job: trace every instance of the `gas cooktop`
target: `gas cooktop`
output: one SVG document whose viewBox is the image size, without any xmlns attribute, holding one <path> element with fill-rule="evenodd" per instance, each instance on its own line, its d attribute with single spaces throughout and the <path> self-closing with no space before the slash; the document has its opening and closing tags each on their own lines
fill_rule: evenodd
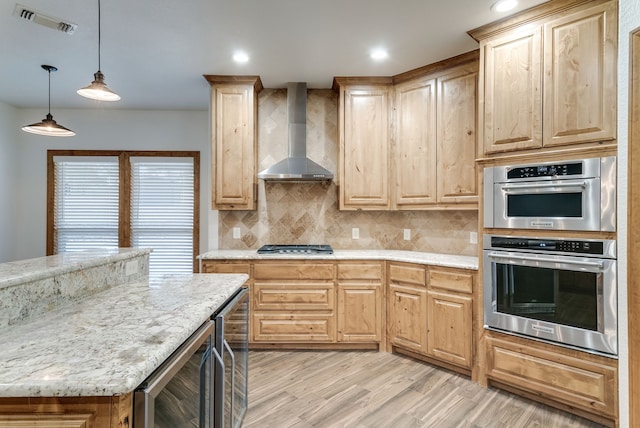
<svg viewBox="0 0 640 428">
<path fill-rule="evenodd" d="M 333 254 L 333 248 L 329 245 L 303 245 L 295 244 L 291 245 L 273 244 L 268 245 L 264 245 L 257 250 L 258 254 Z"/>
</svg>

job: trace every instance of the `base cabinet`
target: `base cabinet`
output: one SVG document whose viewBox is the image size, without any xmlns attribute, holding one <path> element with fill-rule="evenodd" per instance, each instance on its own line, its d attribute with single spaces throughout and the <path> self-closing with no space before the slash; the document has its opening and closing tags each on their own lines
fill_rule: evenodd
<svg viewBox="0 0 640 428">
<path fill-rule="evenodd" d="M 428 327 L 427 340 L 427 353 L 436 358 L 470 369 L 472 365 L 472 333 L 471 329 L 472 321 L 472 297 L 448 293 L 429 290 L 427 294 L 427 323 Z"/>
<path fill-rule="evenodd" d="M 337 338 L 339 342 L 382 342 L 383 308 L 383 275 L 382 262 L 360 262 L 352 263 L 340 262 L 337 267 L 337 277 L 338 283 L 337 293 L 338 297 L 337 304 Z"/>
<path fill-rule="evenodd" d="M 486 372 L 489 382 L 553 406 L 576 413 L 600 423 L 612 426 L 617 418 L 617 365 L 616 360 L 529 341 L 488 337 L 486 341 Z"/>
<path fill-rule="evenodd" d="M 427 306 L 426 269 L 419 265 L 401 265 L 393 263 L 389 265 L 389 296 L 388 317 L 389 341 L 392 346 L 400 347 L 420 353 L 426 353 L 427 345 Z"/>
</svg>

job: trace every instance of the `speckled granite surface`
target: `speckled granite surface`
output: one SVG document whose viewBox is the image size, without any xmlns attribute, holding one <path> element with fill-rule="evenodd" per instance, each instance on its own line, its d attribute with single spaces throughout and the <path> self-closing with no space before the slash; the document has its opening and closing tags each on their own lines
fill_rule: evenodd
<svg viewBox="0 0 640 428">
<path fill-rule="evenodd" d="M 309 259 L 322 260 L 384 260 L 413 263 L 456 268 L 478 270 L 478 258 L 470 256 L 462 256 L 446 254 L 430 253 L 410 251 L 392 250 L 334 250 L 334 254 L 302 255 L 262 254 L 257 254 L 256 250 L 215 250 L 204 253 L 197 257 L 201 260 L 214 259 L 237 259 L 256 260 L 292 259 L 305 260 Z"/>
<path fill-rule="evenodd" d="M 51 396 L 109 396 L 131 392 L 230 297 L 247 281 L 247 275 L 195 275 L 166 278 L 160 282 L 143 281 L 116 286 L 93 295 L 75 304 L 67 305 L 17 325 L 0 328 L 0 397 Z"/>
<path fill-rule="evenodd" d="M 63 254 L 0 264 L 0 327 L 20 323 L 32 317 L 41 315 L 60 306 L 80 301 L 86 297 L 116 285 L 140 281 L 148 277 L 148 269 L 150 249 L 124 249 L 98 250 Z"/>
</svg>

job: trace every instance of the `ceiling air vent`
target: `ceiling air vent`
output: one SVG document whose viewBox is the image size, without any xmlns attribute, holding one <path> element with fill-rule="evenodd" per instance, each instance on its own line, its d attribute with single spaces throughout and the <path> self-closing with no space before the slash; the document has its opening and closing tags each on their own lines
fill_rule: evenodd
<svg viewBox="0 0 640 428">
<path fill-rule="evenodd" d="M 17 3 L 12 14 L 19 18 L 36 23 L 37 24 L 71 35 L 76 31 L 78 25 L 68 21 L 64 21 L 58 18 L 46 15 L 42 13 L 26 7 Z"/>
</svg>

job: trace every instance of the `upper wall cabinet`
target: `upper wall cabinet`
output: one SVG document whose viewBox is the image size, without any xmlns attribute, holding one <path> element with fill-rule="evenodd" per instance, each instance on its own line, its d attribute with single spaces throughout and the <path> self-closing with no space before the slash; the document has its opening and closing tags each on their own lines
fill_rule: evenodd
<svg viewBox="0 0 640 428">
<path fill-rule="evenodd" d="M 205 75 L 211 85 L 212 167 L 212 208 L 220 210 L 256 210 L 257 164 L 257 94 L 263 88 L 259 76 L 223 76 Z"/>
<path fill-rule="evenodd" d="M 390 162 L 389 116 L 390 112 L 391 78 L 361 80 L 346 78 L 334 78 L 334 89 L 339 89 L 339 142 L 340 146 L 339 161 L 339 208 L 343 210 L 386 210 L 390 208 L 390 188 L 389 184 Z"/>
<path fill-rule="evenodd" d="M 340 154 L 340 210 L 393 210 L 458 209 L 477 209 L 477 190 L 475 168 L 476 146 L 478 55 L 476 51 L 389 78 L 334 78 L 334 89 L 339 90 Z"/>
<path fill-rule="evenodd" d="M 560 146 L 601 142 L 616 139 L 616 61 L 617 39 L 617 1 L 558 1 L 546 3 L 505 20 L 474 30 L 469 33 L 480 42 L 481 57 L 479 98 L 480 102 L 480 153 L 485 155 L 522 150 L 553 150 Z"/>
</svg>

